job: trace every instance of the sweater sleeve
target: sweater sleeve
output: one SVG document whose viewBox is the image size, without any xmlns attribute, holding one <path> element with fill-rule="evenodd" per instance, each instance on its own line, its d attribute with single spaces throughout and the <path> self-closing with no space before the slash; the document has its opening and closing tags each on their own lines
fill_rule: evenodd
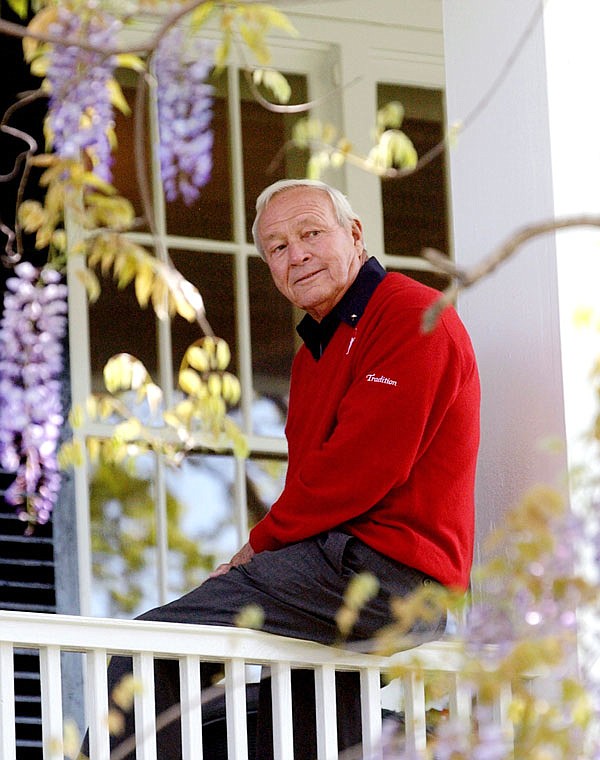
<svg viewBox="0 0 600 760">
<path fill-rule="evenodd" d="M 432 333 L 423 335 L 420 328 L 422 309 L 415 307 L 395 315 L 386 313 L 376 321 L 377 326 L 358 335 L 354 348 L 351 382 L 339 405 L 336 424 L 330 436 L 321 446 L 305 454 L 269 512 L 250 532 L 250 543 L 255 551 L 274 549 L 357 519 L 376 506 L 391 490 L 407 482 L 417 461 L 424 456 L 467 377 L 475 371 L 468 338 L 455 312 L 450 308 Z"/>
</svg>

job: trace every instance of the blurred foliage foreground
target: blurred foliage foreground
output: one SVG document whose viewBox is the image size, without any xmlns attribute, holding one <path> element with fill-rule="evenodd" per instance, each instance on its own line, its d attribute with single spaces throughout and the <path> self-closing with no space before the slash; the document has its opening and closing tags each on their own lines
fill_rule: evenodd
<svg viewBox="0 0 600 760">
<path fill-rule="evenodd" d="M 14 128 L 11 133 L 25 144 L 18 161 L 26 177 L 32 169 L 40 170 L 44 202 L 24 200 L 20 192 L 16 222 L 2 261 L 22 277 L 11 286 L 35 313 L 47 311 L 52 301 L 32 298 L 40 286 L 26 268 L 16 271 L 24 253 L 24 235 L 34 235 L 36 251 L 47 252 L 51 267 L 63 272 L 68 255 L 81 255 L 88 266 L 80 273 L 92 301 L 100 288 L 95 269 L 114 276 L 121 288 L 132 283 L 141 306 L 151 305 L 163 319 L 176 314 L 198 325 L 206 336 L 188 350 L 179 372 L 179 391 L 174 406 L 166 406 L 161 392 L 137 359 L 125 353 L 111 360 L 104 375 L 108 393 L 70 414 L 74 430 L 86 422 L 112 425 L 112 438 L 86 436 L 87 457 L 98 466 L 95 487 L 100 504 L 118 500 L 123 511 L 113 517 L 127 525 L 130 498 L 135 498 L 135 521 L 140 545 L 107 529 L 95 537 L 94 551 L 107 557 L 124 556 L 130 569 L 139 570 L 144 566 L 143 548 L 153 540 L 148 487 L 131 476 L 122 480 L 122 464 L 141 452 L 155 452 L 176 463 L 209 435 L 214 448 L 224 447 L 243 457 L 246 443 L 225 411 L 238 402 L 239 384 L 227 371 L 230 349 L 211 334 L 199 292 L 173 269 L 159 239 L 155 257 L 126 235 L 140 225 L 130 202 L 118 195 L 111 183 L 110 158 L 114 145 L 113 108 L 129 112 L 114 74 L 121 67 L 138 74 L 141 88 L 152 85 L 144 57 L 155 62 L 155 74 L 162 83 L 162 175 L 166 194 L 181 193 L 188 202 L 210 174 L 210 90 L 203 82 L 209 67 L 224 68 L 232 45 L 241 44 L 262 67 L 268 65 L 267 33 L 271 27 L 294 33 L 281 11 L 260 3 L 167 3 L 161 34 L 151 38 L 146 49 L 121 49 L 115 41 L 136 10 L 156 10 L 153 1 L 129 3 L 122 19 L 114 2 L 108 14 L 102 2 L 40 2 L 24 41 L 25 58 L 42 81 L 38 96 L 49 97 L 49 116 L 45 123 L 46 152 L 39 153 L 36 141 Z M 598 492 L 595 474 L 587 475 L 578 504 L 569 506 L 554 489 L 539 487 L 528 492 L 489 541 L 490 560 L 474 574 L 476 593 L 469 599 L 429 586 L 416 596 L 394 602 L 395 623 L 380 633 L 380 649 L 392 652 L 417 616 L 437 615 L 440 605 L 453 611 L 457 623 L 454 635 L 465 660 L 460 676 L 477 698 L 473 724 L 454 723 L 446 716 L 443 679 L 429 678 L 426 685 L 434 742 L 427 755 L 438 760 L 592 760 L 600 757 L 598 716 L 600 698 L 596 660 L 600 647 L 598 635 Z M 381 176 L 415 167 L 416 156 L 399 129 L 401 113 L 391 132 L 385 123 L 378 132 L 375 152 L 363 159 L 353 157 L 351 146 L 326 125 L 303 123 L 294 134 L 298 144 L 312 149 L 311 174 L 350 160 Z M 31 479 L 40 482 L 44 463 L 54 455 L 55 433 L 34 422 L 35 440 L 24 440 L 9 413 L 5 417 L 7 455 L 31 475 L 31 451 L 44 450 Z M 41 357 L 36 377 L 23 379 L 23 366 L 15 360 L 5 368 L 6 380 L 21 407 L 45 385 L 48 357 Z M 348 589 L 346 604 L 338 616 L 341 640 L 348 635 L 363 601 L 376 591 L 376 581 L 367 575 Z M 48 519 L 56 491 L 48 486 L 47 505 L 33 502 L 26 476 L 14 502 L 27 523 Z M 492 714 L 494 701 L 507 682 L 513 687 L 508 710 L 515 736 L 507 736 Z M 206 561 L 180 531 L 168 537 L 181 550 L 186 571 Z M 211 17 L 223 35 L 219 46 L 195 48 L 193 40 Z M 275 71 L 268 76 L 257 68 L 253 79 L 272 89 L 275 99 L 285 101 L 285 84 Z M 401 731 L 386 733 L 386 757 L 415 757 L 402 747 Z M 181 134 L 167 129 L 176 103 L 189 102 Z M 11 341 L 33 344 L 16 317 L 4 328 Z M 61 451 L 62 464 L 75 462 L 83 456 L 77 437 Z M 176 26 L 190 13 L 192 33 L 183 43 Z M 133 587 L 113 601 L 126 607 L 137 592 Z M 23 0 L 10 0 L 11 7 L 25 17 L 29 5 Z M 48 314 L 58 339 L 62 330 L 56 309 Z M 154 229 L 152 203 L 144 203 L 145 222 Z M 65 221 L 68 216 L 81 235 L 71 240 Z M 171 499 L 166 506 L 175 524 L 179 505 Z M 202 160 L 189 165 L 190 145 Z M 597 448 L 600 420 L 595 420 L 593 446 Z M 159 436 L 153 421 L 158 414 L 162 428 Z M 201 98 L 204 105 L 200 113 L 192 106 Z M 144 404 L 147 419 L 140 419 L 139 406 Z M 17 35 L 17 28 L 3 25 L 3 30 Z M 111 514 L 100 517 L 108 529 Z"/>
</svg>

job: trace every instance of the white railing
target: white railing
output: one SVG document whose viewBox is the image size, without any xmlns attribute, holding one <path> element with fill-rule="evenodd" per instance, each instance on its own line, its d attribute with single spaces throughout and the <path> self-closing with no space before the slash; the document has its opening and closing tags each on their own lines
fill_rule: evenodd
<svg viewBox="0 0 600 760">
<path fill-rule="evenodd" d="M 200 680 L 201 661 L 224 662 L 228 759 L 248 760 L 246 693 L 247 665 L 263 665 L 271 668 L 274 755 L 277 760 L 292 760 L 292 732 L 291 669 L 298 667 L 314 669 L 315 681 L 318 760 L 337 760 L 335 672 L 348 670 L 360 672 L 363 740 L 361 757 L 371 760 L 382 757 L 381 739 L 382 731 L 381 674 L 399 665 L 409 666 L 400 678 L 406 745 L 416 751 L 425 749 L 427 742 L 424 680 L 428 671 L 448 673 L 447 709 L 450 716 L 470 721 L 473 696 L 460 678 L 463 661 L 460 646 L 451 642 L 434 642 L 386 657 L 345 650 L 245 629 L 90 618 L 57 615 L 0 611 L 0 757 L 4 760 L 16 760 L 14 670 L 14 652 L 31 648 L 39 653 L 44 760 L 63 760 L 62 734 L 64 717 L 62 703 L 62 655 L 66 652 L 81 652 L 85 684 L 86 723 L 90 730 L 90 760 L 109 760 L 109 743 L 106 665 L 108 654 L 133 655 L 134 674 L 144 687 L 135 697 L 137 760 L 156 760 L 153 658 L 176 658 L 180 663 L 183 760 L 202 760 L 202 690 Z M 510 732 L 506 709 L 511 697 L 508 686 L 497 706 L 498 721 Z"/>
</svg>

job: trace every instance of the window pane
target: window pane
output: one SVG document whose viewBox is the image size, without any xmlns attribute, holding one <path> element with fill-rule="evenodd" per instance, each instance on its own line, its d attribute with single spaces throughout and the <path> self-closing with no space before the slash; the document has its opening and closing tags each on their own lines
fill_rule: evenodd
<svg viewBox="0 0 600 760">
<path fill-rule="evenodd" d="M 154 461 L 152 455 L 137 459 L 133 471 L 126 466 L 104 465 L 97 468 L 91 479 L 91 513 L 93 568 L 94 578 L 92 608 L 95 615 L 129 618 L 159 604 L 158 561 L 156 542 L 155 494 L 153 489 Z M 234 463 L 232 457 L 214 456 L 190 456 L 177 469 L 167 469 L 167 511 L 169 530 L 167 581 L 167 594 L 170 599 L 176 598 L 200 584 L 217 564 L 230 558 L 237 548 L 237 535 L 234 523 L 233 495 Z"/>
<path fill-rule="evenodd" d="M 260 258 L 250 258 L 248 262 L 248 272 L 250 296 L 251 333 L 254 388 L 259 395 L 274 398 L 284 409 L 286 406 L 290 371 L 295 349 L 295 314 L 292 306 L 279 292 L 274 285 L 267 265 Z"/>
<path fill-rule="evenodd" d="M 246 464 L 247 482 L 248 522 L 250 528 L 260 521 L 280 494 L 283 488 L 287 466 L 286 461 L 271 459 L 249 459 Z"/>
<path fill-rule="evenodd" d="M 92 390 L 96 392 L 105 390 L 102 375 L 103 368 L 108 359 L 115 354 L 125 352 L 135 355 L 145 366 L 155 380 L 157 379 L 156 322 L 153 308 L 141 309 L 135 295 L 132 284 L 123 289 L 118 288 L 111 276 L 101 280 L 102 291 L 98 300 L 89 306 L 89 327 L 92 385 Z"/>
<path fill-rule="evenodd" d="M 220 240 L 233 240 L 231 200 L 231 181 L 229 161 L 229 128 L 227 112 L 227 77 L 225 71 L 219 76 L 210 81 L 215 87 L 215 96 L 213 108 L 212 130 L 214 137 L 212 154 L 213 164 L 210 180 L 200 191 L 200 197 L 188 207 L 180 198 L 166 204 L 167 230 L 169 234 Z"/>
<path fill-rule="evenodd" d="M 197 287 L 203 298 L 208 320 L 215 334 L 228 342 L 232 355 L 232 360 L 228 371 L 238 373 L 238 359 L 236 341 L 234 301 L 234 281 L 233 260 L 232 255 L 176 250 L 171 252 L 173 263 L 180 273 Z M 198 325 L 177 317 L 172 321 L 173 361 L 173 370 L 177 373 L 183 354 L 190 344 L 202 337 L 202 333 Z"/>
<path fill-rule="evenodd" d="M 136 173 L 135 156 L 136 148 L 134 132 L 134 123 L 135 119 L 134 112 L 136 94 L 134 76 L 130 71 L 120 69 L 118 77 L 125 97 L 132 111 L 131 115 L 125 116 L 118 109 L 114 109 L 115 129 L 117 140 L 117 149 L 114 163 L 112 167 L 113 177 L 113 183 L 120 193 L 133 203 L 136 215 L 140 221 L 138 229 L 147 231 L 148 227 L 143 210 L 140 189 Z M 143 150 L 146 166 L 150 166 L 150 144 L 148 128 L 143 130 L 144 138 Z M 151 183 L 150 172 L 146 172 L 146 182 Z"/>
<path fill-rule="evenodd" d="M 247 240 L 252 241 L 251 226 L 254 219 L 256 198 L 265 187 L 279 179 L 305 177 L 307 157 L 305 152 L 294 149 L 285 149 L 291 137 L 293 125 L 307 114 L 281 114 L 271 112 L 257 102 L 253 96 L 243 73 L 240 73 L 240 89 L 242 97 L 242 130 L 244 183 L 246 206 Z M 290 104 L 307 102 L 306 76 L 291 74 L 285 74 L 292 90 Z M 265 98 L 272 99 L 272 93 L 260 90 Z"/>
<path fill-rule="evenodd" d="M 421 257 L 424 247 L 431 247 L 447 253 L 449 249 L 446 166 L 445 153 L 441 155 L 415 174 L 402 179 L 385 179 L 381 181 L 382 202 L 383 206 L 385 250 L 388 255 Z M 437 90 L 381 84 L 378 87 L 378 108 L 393 100 L 401 102 L 406 110 L 402 128 L 413 142 L 420 157 L 443 139 L 443 93 Z M 447 279 L 431 273 L 411 270 L 407 274 L 434 287 L 443 288 L 447 283 Z"/>
</svg>

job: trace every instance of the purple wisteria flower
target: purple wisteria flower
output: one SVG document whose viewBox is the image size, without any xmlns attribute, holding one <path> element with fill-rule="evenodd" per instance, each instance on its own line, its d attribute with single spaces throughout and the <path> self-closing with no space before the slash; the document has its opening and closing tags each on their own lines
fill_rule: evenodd
<svg viewBox="0 0 600 760">
<path fill-rule="evenodd" d="M 155 72 L 158 89 L 158 106 L 161 172 L 167 200 L 174 201 L 179 194 L 189 206 L 199 195 L 199 189 L 209 181 L 212 168 L 213 135 L 210 129 L 214 88 L 205 81 L 212 65 L 214 46 L 211 42 L 198 38 L 185 39 L 181 29 L 173 28 L 162 39 L 155 56 Z"/>
<path fill-rule="evenodd" d="M 107 55 L 101 51 L 114 47 L 116 37 L 122 26 L 121 22 L 106 14 L 96 14 L 80 15 L 58 7 L 58 20 L 50 26 L 50 33 L 65 40 L 65 44 L 55 44 L 51 52 L 46 79 L 51 88 L 47 124 L 50 130 L 53 148 L 60 157 L 66 159 L 78 159 L 84 150 L 91 159 L 96 173 L 107 182 L 111 179 L 111 149 L 108 133 L 113 124 L 113 110 L 110 98 L 109 82 L 116 66 L 116 57 Z M 95 50 L 85 49 L 78 46 L 79 41 L 94 46 Z"/>
<path fill-rule="evenodd" d="M 4 311 L 0 324 L 0 466 L 7 471 L 16 473 L 16 477 L 5 493 L 6 501 L 16 507 L 21 519 L 30 523 L 46 523 L 56 502 L 60 484 L 56 450 L 63 419 L 59 376 L 62 369 L 62 339 L 66 330 L 67 288 L 57 271 L 46 268 L 40 271 L 27 262 L 15 266 L 15 275 L 7 280 L 7 290 L 4 300 Z"/>
</svg>

